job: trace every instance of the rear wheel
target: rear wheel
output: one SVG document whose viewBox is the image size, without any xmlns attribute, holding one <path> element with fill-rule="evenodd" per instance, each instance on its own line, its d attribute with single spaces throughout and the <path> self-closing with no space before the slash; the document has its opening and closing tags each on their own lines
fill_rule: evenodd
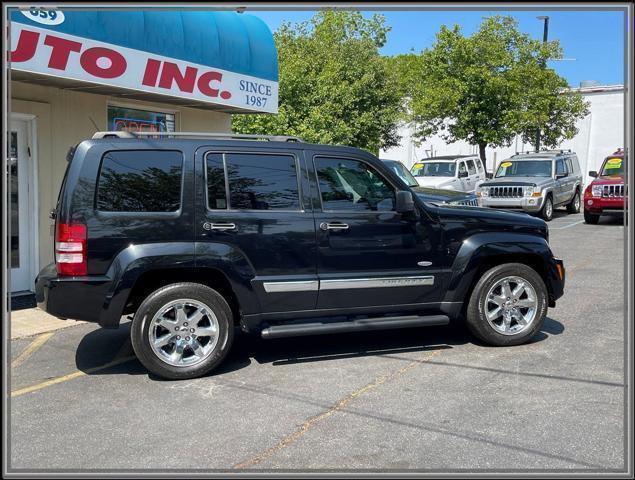
<svg viewBox="0 0 635 480">
<path fill-rule="evenodd" d="M 543 281 L 536 271 L 524 264 L 510 263 L 494 267 L 486 272 L 477 283 L 471 295 L 467 310 L 466 321 L 469 329 L 476 337 L 490 345 L 497 346 L 509 346 L 525 343 L 535 335 L 542 326 L 547 312 L 548 300 L 547 290 Z"/>
<path fill-rule="evenodd" d="M 545 198 L 545 202 L 540 212 L 540 215 L 543 220 L 547 221 L 551 221 L 553 217 L 553 202 L 552 197 L 549 195 Z"/>
<path fill-rule="evenodd" d="M 567 210 L 569 214 L 576 214 L 580 212 L 581 200 L 579 191 L 576 191 L 576 192 L 572 200 L 567 206 Z"/>
<path fill-rule="evenodd" d="M 159 376 L 170 379 L 184 379 L 197 377 L 209 372 L 221 363 L 232 344 L 234 329 L 231 309 L 223 297 L 216 291 L 204 285 L 192 283 L 177 283 L 160 288 L 146 298 L 135 313 L 131 329 L 131 339 L 134 350 L 141 363 L 150 371 Z"/>
<path fill-rule="evenodd" d="M 590 224 L 598 224 L 600 217 L 600 215 L 592 214 L 586 210 L 584 212 L 584 219 L 585 223 Z"/>
</svg>

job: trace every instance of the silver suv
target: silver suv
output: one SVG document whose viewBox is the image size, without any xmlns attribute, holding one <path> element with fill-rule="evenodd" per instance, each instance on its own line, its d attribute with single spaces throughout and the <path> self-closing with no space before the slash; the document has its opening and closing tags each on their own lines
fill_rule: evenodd
<svg viewBox="0 0 635 480">
<path fill-rule="evenodd" d="M 552 220 L 554 207 L 566 206 L 569 213 L 579 213 L 581 202 L 582 176 L 577 155 L 569 150 L 550 150 L 517 154 L 499 164 L 497 171 L 492 179 L 480 185 L 477 192 L 482 206 L 501 208 L 521 209 L 526 212 L 538 214 L 546 221 Z"/>
</svg>

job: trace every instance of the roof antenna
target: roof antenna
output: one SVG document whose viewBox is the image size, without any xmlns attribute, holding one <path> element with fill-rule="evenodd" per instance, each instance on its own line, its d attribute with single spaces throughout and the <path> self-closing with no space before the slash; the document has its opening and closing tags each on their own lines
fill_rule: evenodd
<svg viewBox="0 0 635 480">
<path fill-rule="evenodd" d="M 92 117 L 89 115 L 88 117 L 91 122 L 92 122 L 94 126 L 96 131 L 100 131 L 99 127 L 98 126 Z"/>
</svg>

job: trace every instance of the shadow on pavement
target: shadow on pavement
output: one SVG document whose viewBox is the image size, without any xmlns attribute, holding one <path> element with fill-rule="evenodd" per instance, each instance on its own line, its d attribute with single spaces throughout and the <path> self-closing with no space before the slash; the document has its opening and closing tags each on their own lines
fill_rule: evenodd
<svg viewBox="0 0 635 480">
<path fill-rule="evenodd" d="M 469 334 L 462 324 L 457 322 L 448 326 L 401 329 L 264 340 L 255 335 L 248 335 L 237 330 L 232 348 L 224 362 L 210 374 L 214 376 L 239 370 L 248 366 L 254 361 L 260 364 L 270 363 L 275 366 L 297 363 L 318 362 L 339 359 L 355 358 L 443 349 L 448 349 L 469 343 L 488 348 Z M 117 330 L 99 329 L 91 332 L 82 338 L 76 352 L 76 365 L 78 369 L 90 375 L 143 374 L 148 375 L 147 371 L 137 360 L 129 361 L 103 369 L 97 368 L 119 358 L 128 358 L 134 355 L 129 339 L 130 323 L 125 323 Z M 548 316 L 541 330 L 529 343 L 537 343 L 546 339 L 551 335 L 560 335 L 564 330 L 564 325 Z M 153 380 L 163 380 L 155 376 L 149 374 Z"/>
</svg>

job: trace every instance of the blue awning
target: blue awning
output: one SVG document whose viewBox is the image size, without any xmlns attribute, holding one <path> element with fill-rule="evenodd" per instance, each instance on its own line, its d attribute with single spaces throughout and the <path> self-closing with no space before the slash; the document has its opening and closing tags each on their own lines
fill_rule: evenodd
<svg viewBox="0 0 635 480">
<path fill-rule="evenodd" d="M 272 35 L 267 25 L 260 19 L 251 15 L 220 11 L 112 11 L 70 10 L 64 9 L 64 22 L 58 25 L 46 25 L 29 19 L 19 11 L 12 11 L 11 21 L 121 46 L 144 51 L 273 81 L 278 81 L 278 68 L 277 53 Z"/>
</svg>

